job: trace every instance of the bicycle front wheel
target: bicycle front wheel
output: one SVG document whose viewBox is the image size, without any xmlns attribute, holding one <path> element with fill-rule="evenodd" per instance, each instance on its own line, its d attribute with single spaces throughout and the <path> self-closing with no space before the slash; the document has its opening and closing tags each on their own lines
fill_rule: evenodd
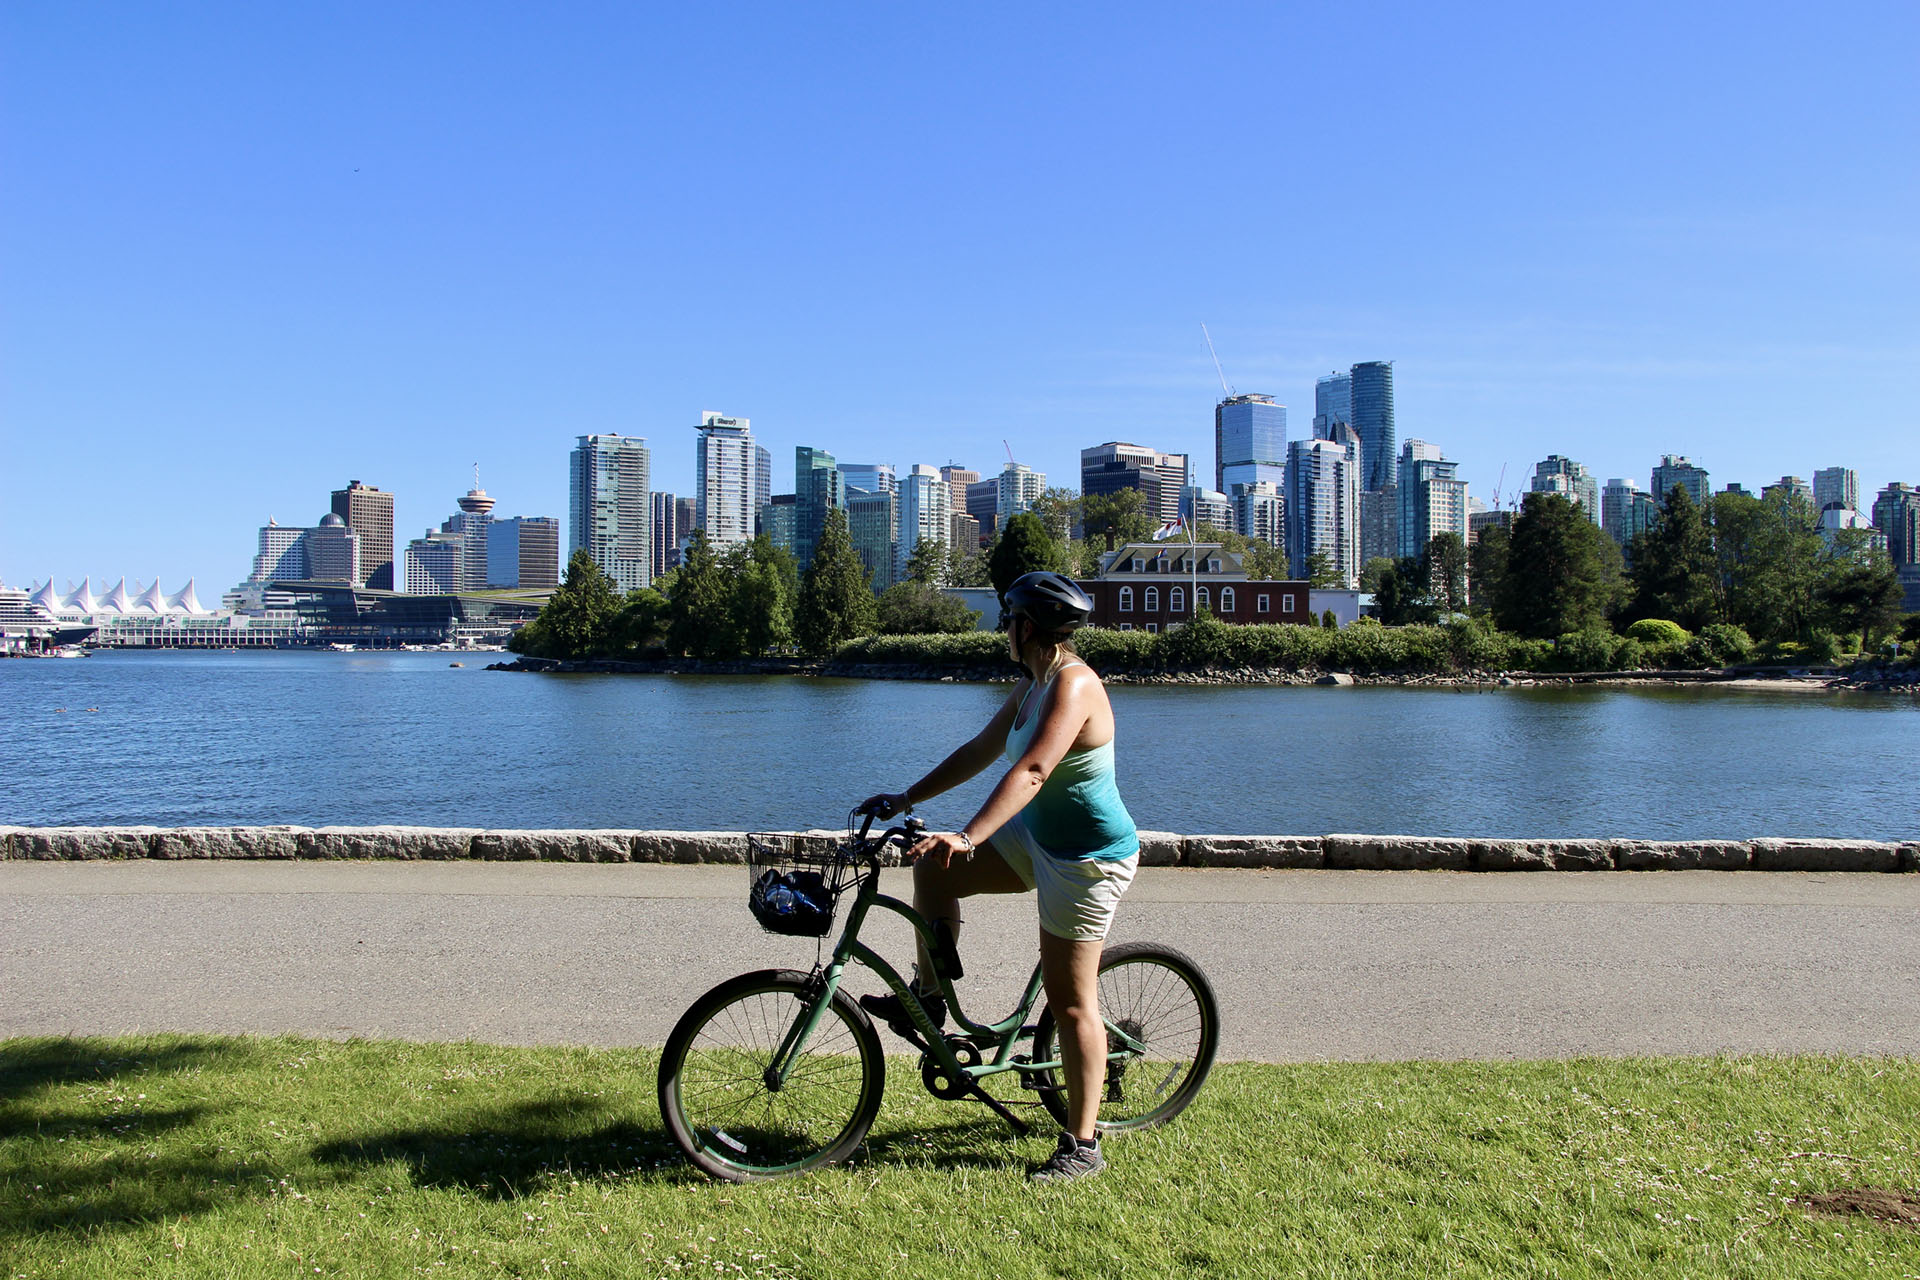
<svg viewBox="0 0 1920 1280">
<path fill-rule="evenodd" d="M 1198 1092 L 1210 1070 L 1218 1045 L 1220 1018 L 1216 997 L 1205 974 L 1191 958 L 1173 948 L 1151 943 L 1124 943 L 1104 950 L 1097 979 L 1100 1013 L 1109 1027 L 1109 1054 L 1125 1048 L 1129 1039 L 1143 1046 L 1108 1064 L 1096 1127 L 1103 1132 L 1137 1130 L 1164 1123 L 1184 1109 Z M 1047 1072 L 1039 1081 L 1041 1101 L 1060 1124 L 1068 1122 L 1067 1097 L 1060 1071 Z M 1050 1008 L 1041 1013 L 1034 1040 L 1034 1061 L 1057 1059 L 1057 1028 Z"/>
<path fill-rule="evenodd" d="M 817 996 L 806 973 L 770 969 L 738 976 L 707 992 L 686 1011 L 668 1039 L 659 1068 L 658 1093 L 661 1112 L 670 1134 L 690 1161 L 713 1177 L 740 1182 L 797 1174 L 846 1159 L 859 1147 L 880 1108 L 886 1061 L 870 1019 L 845 992 L 837 991 L 782 1083 L 767 1078 L 778 1049 Z"/>
</svg>

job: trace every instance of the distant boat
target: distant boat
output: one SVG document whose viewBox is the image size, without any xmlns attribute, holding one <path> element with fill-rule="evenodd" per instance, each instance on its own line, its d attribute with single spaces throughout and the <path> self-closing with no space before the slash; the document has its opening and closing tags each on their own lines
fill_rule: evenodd
<svg viewBox="0 0 1920 1280">
<path fill-rule="evenodd" d="M 352 644 L 342 643 L 333 643 L 328 646 L 330 650 L 337 652 L 355 652 L 356 646 Z"/>
</svg>

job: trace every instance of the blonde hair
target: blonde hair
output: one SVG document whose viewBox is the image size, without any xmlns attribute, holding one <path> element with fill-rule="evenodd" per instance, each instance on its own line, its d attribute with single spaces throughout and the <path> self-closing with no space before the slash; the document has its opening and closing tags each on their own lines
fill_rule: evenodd
<svg viewBox="0 0 1920 1280">
<path fill-rule="evenodd" d="M 1028 647 L 1043 645 L 1050 650 L 1044 669 L 1037 678 L 1040 684 L 1050 680 L 1071 660 L 1080 659 L 1071 639 L 1071 629 L 1044 633 L 1037 633 L 1029 638 L 1022 650 L 1023 666 L 1025 652 Z M 1023 620 L 1037 628 L 1037 624 L 1023 616 Z"/>
</svg>

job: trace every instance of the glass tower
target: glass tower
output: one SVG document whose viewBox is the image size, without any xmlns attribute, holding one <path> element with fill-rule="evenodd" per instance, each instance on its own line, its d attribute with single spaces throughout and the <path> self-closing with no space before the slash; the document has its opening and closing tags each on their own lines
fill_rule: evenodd
<svg viewBox="0 0 1920 1280">
<path fill-rule="evenodd" d="M 1351 423 L 1360 437 L 1362 452 L 1362 490 L 1377 490 L 1393 487 L 1398 480 L 1392 361 L 1375 361 L 1353 364 L 1349 376 Z"/>
<path fill-rule="evenodd" d="M 702 414 L 696 457 L 696 523 L 716 551 L 754 538 L 757 512 L 767 501 L 770 481 L 766 473 L 767 452 L 754 443 L 747 418 L 733 418 L 709 411 Z"/>
<path fill-rule="evenodd" d="M 824 528 L 827 512 L 836 508 L 844 509 L 846 505 L 846 482 L 831 453 L 808 446 L 797 446 L 795 453 L 795 553 L 799 568 L 804 572 L 808 568 Z"/>
<path fill-rule="evenodd" d="M 1333 439 L 1328 433 L 1333 422 L 1352 423 L 1352 379 L 1349 373 L 1334 372 L 1317 379 L 1315 391 L 1315 414 L 1312 422 L 1316 439 Z"/>
<path fill-rule="evenodd" d="M 586 549 L 623 593 L 651 585 L 650 453 L 643 438 L 608 434 L 580 436 L 570 457 L 569 554 Z"/>
<path fill-rule="evenodd" d="M 1455 532 L 1465 541 L 1469 531 L 1467 482 L 1458 478 L 1458 462 L 1444 460 L 1438 447 L 1417 439 L 1406 442 L 1398 468 L 1399 484 L 1398 557 L 1419 559 L 1434 536 L 1443 532 Z"/>
<path fill-rule="evenodd" d="M 1277 485 L 1283 482 L 1286 457 L 1286 407 L 1277 403 L 1272 395 L 1249 394 L 1232 396 L 1216 404 L 1215 416 L 1216 492 L 1233 493 L 1232 485 L 1265 482 Z"/>
</svg>

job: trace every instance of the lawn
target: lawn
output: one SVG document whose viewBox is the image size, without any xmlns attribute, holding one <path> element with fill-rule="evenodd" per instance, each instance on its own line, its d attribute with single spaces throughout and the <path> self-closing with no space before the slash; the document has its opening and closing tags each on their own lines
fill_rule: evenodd
<svg viewBox="0 0 1920 1280">
<path fill-rule="evenodd" d="M 1820 1057 L 1220 1066 L 1193 1108 L 1165 1129 L 1109 1141 L 1109 1172 L 1081 1186 L 1031 1188 L 1022 1173 L 1051 1147 L 1047 1132 L 1019 1142 L 981 1107 L 928 1099 L 909 1059 L 895 1059 L 887 1100 L 863 1158 L 853 1166 L 782 1183 L 740 1187 L 709 1182 L 682 1164 L 658 1122 L 650 1051 L 172 1036 L 0 1042 L 0 1277 L 747 1276 L 866 1277 L 909 1268 L 925 1276 L 1540 1276 L 1920 1277 L 1920 1228 L 1810 1212 L 1798 1198 L 1846 1187 L 1920 1188 L 1920 1062 Z"/>
</svg>

